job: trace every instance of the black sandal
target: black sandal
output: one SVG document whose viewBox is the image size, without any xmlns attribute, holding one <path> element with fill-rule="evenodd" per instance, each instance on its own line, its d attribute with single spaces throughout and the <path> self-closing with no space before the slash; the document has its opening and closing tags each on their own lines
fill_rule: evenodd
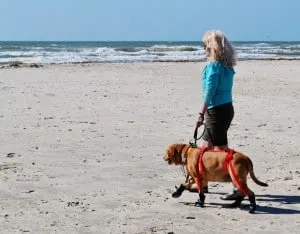
<svg viewBox="0 0 300 234">
<path fill-rule="evenodd" d="M 227 194 L 221 197 L 220 198 L 220 199 L 225 200 L 237 200 L 241 198 L 242 197 L 244 197 L 236 190 L 232 190 L 234 191 L 230 194 Z"/>
</svg>

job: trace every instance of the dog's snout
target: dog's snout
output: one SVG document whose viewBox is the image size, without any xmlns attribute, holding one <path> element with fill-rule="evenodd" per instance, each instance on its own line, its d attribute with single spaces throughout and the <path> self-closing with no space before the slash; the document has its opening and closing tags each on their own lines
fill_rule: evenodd
<svg viewBox="0 0 300 234">
<path fill-rule="evenodd" d="M 171 164 L 171 160 L 167 154 L 164 156 L 164 160 L 169 164 Z"/>
<path fill-rule="evenodd" d="M 170 160 L 169 159 L 168 151 L 167 150 L 164 154 L 163 159 L 166 161 Z"/>
<path fill-rule="evenodd" d="M 172 154 L 172 150 L 170 150 L 170 146 L 165 152 L 163 159 L 170 165 L 172 164 L 173 160 L 172 159 L 173 155 Z"/>
<path fill-rule="evenodd" d="M 169 161 L 169 159 L 168 155 L 164 155 L 163 159 L 166 161 Z"/>
</svg>

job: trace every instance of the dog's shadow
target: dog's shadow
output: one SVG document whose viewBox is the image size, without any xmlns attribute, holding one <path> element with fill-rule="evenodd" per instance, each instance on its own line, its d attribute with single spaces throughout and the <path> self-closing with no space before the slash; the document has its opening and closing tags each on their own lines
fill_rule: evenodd
<svg viewBox="0 0 300 234">
<path fill-rule="evenodd" d="M 258 202 L 261 201 L 272 203 L 283 204 L 281 205 L 292 204 L 300 204 L 300 196 L 292 195 L 273 195 L 267 194 L 265 195 L 256 195 L 256 199 Z M 300 210 L 294 209 L 280 208 L 282 207 L 259 206 L 259 211 L 260 213 L 279 214 L 300 214 Z"/>
<path fill-rule="evenodd" d="M 266 194 L 268 195 L 256 195 L 257 207 L 256 213 L 259 214 L 300 214 L 300 210 L 298 209 L 291 209 L 279 207 L 278 205 L 295 204 L 300 204 L 300 196 L 278 195 L 272 195 Z M 229 204 L 224 202 L 225 203 L 206 203 L 206 206 L 209 206 L 209 208 L 221 208 L 219 207 L 230 209 L 234 209 L 230 206 L 230 202 Z M 242 204 L 239 208 L 244 210 L 249 209 L 248 199 L 245 199 Z M 182 204 L 189 206 L 194 206 L 195 202 L 179 202 Z M 263 206 L 259 204 L 259 201 L 268 202 L 274 204 L 269 204 L 272 206 L 267 206 L 265 205 Z M 219 193 L 217 194 L 221 194 L 223 193 Z"/>
</svg>

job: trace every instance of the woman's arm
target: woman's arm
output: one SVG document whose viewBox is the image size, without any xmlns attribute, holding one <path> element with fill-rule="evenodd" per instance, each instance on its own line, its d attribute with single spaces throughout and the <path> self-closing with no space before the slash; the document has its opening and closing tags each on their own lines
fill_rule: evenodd
<svg viewBox="0 0 300 234">
<path fill-rule="evenodd" d="M 218 63 L 212 63 L 207 67 L 206 76 L 206 83 L 204 99 L 204 105 L 209 105 L 213 99 L 215 95 L 219 82 L 219 70 L 220 64 Z M 206 109 L 205 110 L 206 112 Z"/>
<path fill-rule="evenodd" d="M 206 74 L 206 84 L 205 89 L 204 102 L 200 110 L 199 114 L 199 118 L 197 122 L 197 125 L 198 127 L 202 125 L 204 120 L 204 115 L 207 110 L 209 104 L 213 99 L 215 95 L 219 82 L 219 72 L 220 64 L 215 62 L 216 63 L 209 64 L 206 69 L 207 69 Z"/>
</svg>

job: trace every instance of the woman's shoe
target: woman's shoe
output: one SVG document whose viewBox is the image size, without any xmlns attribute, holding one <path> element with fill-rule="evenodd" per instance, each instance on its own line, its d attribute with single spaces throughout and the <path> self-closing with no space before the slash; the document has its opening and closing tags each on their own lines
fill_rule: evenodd
<svg viewBox="0 0 300 234">
<path fill-rule="evenodd" d="M 237 200 L 241 198 L 242 197 L 244 197 L 236 190 L 232 190 L 234 191 L 230 194 L 227 194 L 221 197 L 219 197 L 223 200 Z"/>
</svg>

